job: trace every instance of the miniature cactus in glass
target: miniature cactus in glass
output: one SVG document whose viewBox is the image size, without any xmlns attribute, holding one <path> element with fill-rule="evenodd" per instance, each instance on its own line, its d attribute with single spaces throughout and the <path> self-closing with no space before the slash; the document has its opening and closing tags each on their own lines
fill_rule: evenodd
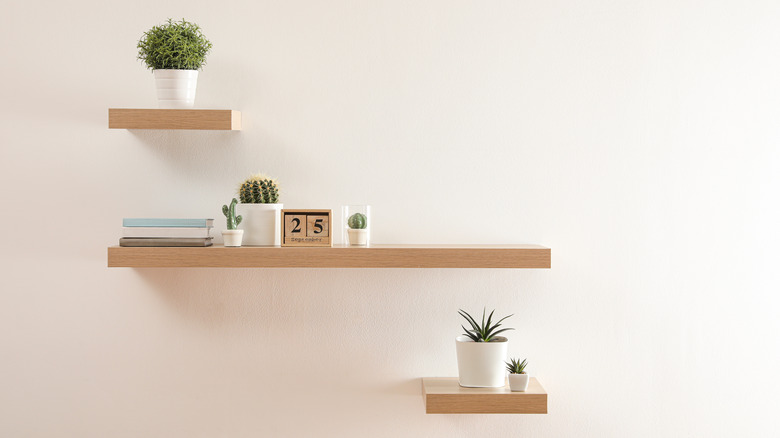
<svg viewBox="0 0 780 438">
<path fill-rule="evenodd" d="M 369 246 L 371 223 L 370 206 L 366 205 L 344 205 L 342 208 L 342 242 L 351 246 L 358 246 L 365 247 Z"/>
<path fill-rule="evenodd" d="M 361 213 L 356 213 L 351 215 L 348 220 L 348 224 L 349 228 L 354 229 L 365 229 L 367 226 L 367 219 L 365 215 Z"/>
<path fill-rule="evenodd" d="M 241 215 L 236 216 L 235 212 L 235 208 L 238 201 L 236 198 L 233 198 L 231 202 L 229 208 L 227 205 L 223 205 L 222 210 L 223 214 L 226 216 L 227 228 L 229 230 L 235 230 L 242 220 L 243 219 Z"/>
<path fill-rule="evenodd" d="M 252 204 L 274 204 L 279 202 L 279 188 L 276 180 L 261 174 L 257 174 L 249 177 L 240 185 L 238 192 L 241 203 Z"/>
</svg>

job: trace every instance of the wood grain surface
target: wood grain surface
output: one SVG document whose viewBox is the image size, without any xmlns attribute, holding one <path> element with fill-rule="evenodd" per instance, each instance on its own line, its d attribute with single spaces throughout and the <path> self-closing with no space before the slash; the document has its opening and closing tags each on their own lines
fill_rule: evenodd
<svg viewBox="0 0 780 438">
<path fill-rule="evenodd" d="M 176 129 L 199 130 L 241 130 L 241 111 L 227 110 L 191 109 L 129 109 L 109 108 L 109 129 Z"/>
<path fill-rule="evenodd" d="M 459 386 L 457 378 L 449 377 L 445 378 L 422 378 L 422 392 L 427 414 L 547 414 L 547 394 L 536 378 L 530 377 L 528 387 L 525 392 L 511 392 L 508 385 L 501 388 L 464 388 Z"/>
<path fill-rule="evenodd" d="M 289 268 L 299 267 L 304 268 L 541 268 L 546 269 L 551 267 L 551 249 L 536 245 L 372 245 L 368 247 L 356 247 L 340 246 L 317 248 L 279 247 L 250 247 L 228 248 L 218 245 L 206 248 L 153 247 L 139 248 L 113 246 L 108 248 L 108 267 L 220 267 L 251 268 L 256 267 Z"/>
</svg>

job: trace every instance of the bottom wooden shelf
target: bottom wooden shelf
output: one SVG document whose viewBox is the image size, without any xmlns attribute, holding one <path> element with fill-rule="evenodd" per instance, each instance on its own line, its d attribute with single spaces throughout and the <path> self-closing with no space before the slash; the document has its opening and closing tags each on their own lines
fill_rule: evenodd
<svg viewBox="0 0 780 438">
<path fill-rule="evenodd" d="M 501 388 L 466 388 L 459 386 L 457 378 L 422 378 L 422 393 L 427 414 L 547 414 L 547 394 L 537 379 L 532 377 L 529 382 L 527 392 L 511 392 L 508 385 Z"/>
</svg>

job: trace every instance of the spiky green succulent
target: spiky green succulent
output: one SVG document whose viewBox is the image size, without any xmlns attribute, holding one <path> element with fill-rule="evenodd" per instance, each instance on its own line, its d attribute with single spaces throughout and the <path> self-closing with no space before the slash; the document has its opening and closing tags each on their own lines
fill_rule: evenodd
<svg viewBox="0 0 780 438">
<path fill-rule="evenodd" d="M 137 44 L 138 52 L 137 58 L 143 61 L 148 68 L 153 70 L 158 69 L 200 70 L 206 61 L 206 57 L 212 47 L 212 43 L 203 35 L 199 26 L 186 20 L 174 21 L 169 18 L 167 22 L 161 25 L 152 27 L 149 31 L 145 32 Z"/>
<path fill-rule="evenodd" d="M 365 229 L 367 226 L 367 218 L 364 214 L 360 213 L 356 213 L 351 215 L 348 220 L 348 224 L 349 228 L 354 229 Z"/>
<path fill-rule="evenodd" d="M 229 208 L 227 205 L 223 205 L 222 210 L 223 213 L 226 217 L 227 226 L 228 230 L 235 230 L 242 220 L 243 219 L 241 215 L 236 216 L 235 211 L 235 207 L 238 201 L 234 197 L 231 202 Z"/>
<path fill-rule="evenodd" d="M 276 180 L 261 174 L 249 176 L 239 187 L 238 192 L 241 203 L 268 204 L 277 203 L 279 200 L 279 188 Z"/>
<path fill-rule="evenodd" d="M 471 315 L 464 311 L 459 309 L 459 314 L 468 321 L 472 328 L 473 329 L 466 329 L 462 324 L 461 326 L 465 332 L 464 335 L 476 342 L 490 342 L 495 340 L 497 334 L 510 330 L 515 330 L 512 328 L 505 328 L 497 330 L 501 325 L 501 322 L 514 315 L 510 315 L 500 319 L 494 324 L 492 324 L 492 320 L 495 310 L 493 310 L 485 322 L 485 310 L 483 307 L 483 312 L 481 324 L 478 324 L 477 322 Z"/>
<path fill-rule="evenodd" d="M 525 369 L 527 365 L 527 359 L 525 359 L 521 362 L 516 358 L 510 358 L 510 362 L 505 362 L 507 370 L 510 374 L 525 374 Z"/>
</svg>

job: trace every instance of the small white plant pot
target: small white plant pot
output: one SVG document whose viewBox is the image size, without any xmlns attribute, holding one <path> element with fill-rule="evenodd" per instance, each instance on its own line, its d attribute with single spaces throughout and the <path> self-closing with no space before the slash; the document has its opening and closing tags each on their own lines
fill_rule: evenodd
<svg viewBox="0 0 780 438">
<path fill-rule="evenodd" d="M 262 204 L 240 203 L 236 205 L 236 214 L 244 217 L 238 228 L 245 231 L 244 240 L 244 246 L 281 246 L 281 210 L 284 205 L 280 203 L 274 204 Z"/>
<path fill-rule="evenodd" d="M 154 72 L 159 107 L 162 109 L 182 109 L 193 108 L 195 99 L 198 75 L 198 70 L 155 69 Z"/>
<path fill-rule="evenodd" d="M 465 387 L 504 387 L 506 383 L 506 376 L 505 361 L 507 356 L 508 346 L 508 338 L 497 336 L 493 342 L 475 342 L 466 336 L 457 336 L 456 341 L 456 347 L 459 377 L 459 385 Z"/>
<path fill-rule="evenodd" d="M 524 373 L 522 374 L 515 374 L 509 373 L 508 378 L 511 392 L 524 392 L 527 390 L 529 379 L 529 375 Z"/>
<path fill-rule="evenodd" d="M 348 231 L 349 241 L 350 246 L 367 246 L 368 229 L 349 229 Z"/>
<path fill-rule="evenodd" d="M 242 241 L 244 230 L 237 229 L 239 230 L 223 230 L 222 233 L 225 248 L 226 247 L 239 247 L 242 245 Z"/>
</svg>

